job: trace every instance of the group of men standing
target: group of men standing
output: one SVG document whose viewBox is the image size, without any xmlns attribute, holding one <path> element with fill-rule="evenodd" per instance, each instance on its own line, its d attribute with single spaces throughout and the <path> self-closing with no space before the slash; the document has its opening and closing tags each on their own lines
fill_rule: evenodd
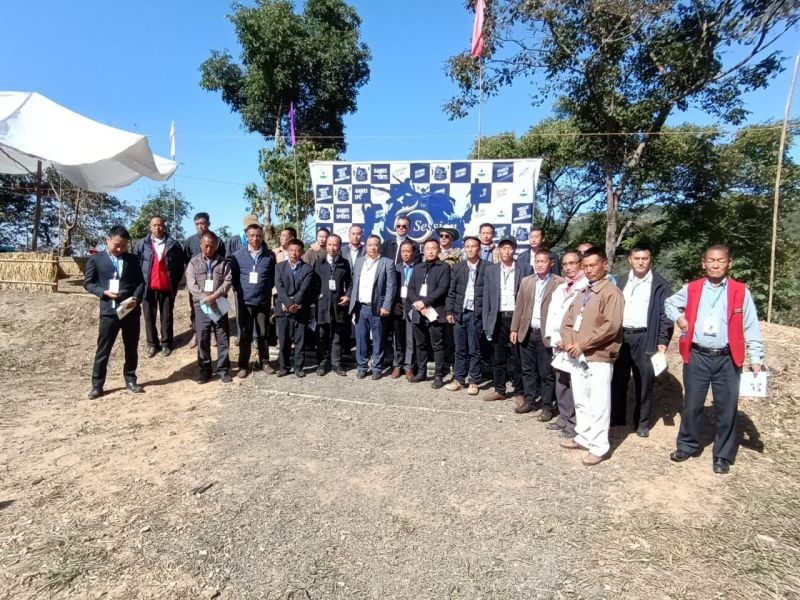
<svg viewBox="0 0 800 600">
<path fill-rule="evenodd" d="M 587 244 L 558 256 L 545 247 L 541 228 L 530 229 L 531 248 L 516 258 L 517 242 L 511 237 L 494 242 L 494 226 L 482 223 L 478 236 L 465 236 L 462 250 L 452 247 L 459 234 L 455 228 L 444 227 L 420 246 L 408 237 L 409 219 L 397 217 L 394 237 L 384 241 L 372 234 L 362 243 L 363 227 L 351 225 L 346 245 L 339 236 L 321 228 L 308 250 L 292 228 L 282 230 L 276 252 L 265 245 L 263 228 L 254 216 L 245 217 L 243 234 L 222 245 L 210 228 L 207 213 L 195 215 L 196 232 L 182 248 L 167 235 L 162 217 L 150 219 L 150 234 L 127 253 L 128 232 L 119 226 L 109 232 L 106 251 L 92 257 L 87 267 L 85 288 L 101 298 L 100 331 L 90 397 L 102 396 L 109 352 L 119 330 L 126 348 L 124 374 L 129 391 L 143 392 L 135 377 L 140 314 L 144 314 L 149 356 L 170 353 L 173 342 L 172 316 L 176 290 L 184 272 L 192 301 L 193 341 L 198 347 L 199 384 L 212 378 L 211 339 L 217 346 L 216 371 L 221 382 L 230 382 L 228 292 L 234 291 L 239 349 L 237 377 L 246 378 L 254 367 L 268 374 L 304 376 L 306 336 L 310 332 L 316 336 L 317 375 L 347 375 L 341 360 L 355 335 L 357 378 L 381 379 L 386 349 L 392 378 L 418 383 L 428 379 L 428 361 L 433 361 L 432 389 L 442 388 L 451 365 L 454 376 L 445 389 L 477 396 L 481 383 L 492 381 L 484 401 L 505 400 L 509 383 L 517 414 L 540 410 L 539 418 L 549 430 L 562 432 L 561 447 L 587 451 L 581 462 L 595 466 L 609 456 L 609 426 L 626 425 L 628 383 L 634 377 L 633 425 L 638 436 L 648 437 L 653 408 L 654 354 L 665 352 L 676 323 L 683 332 L 680 345 L 685 367 L 686 405 L 673 461 L 683 461 L 699 452 L 698 423 L 709 384 L 713 388 L 718 431 L 714 449 L 714 472 L 727 472 L 737 449 L 734 431 L 739 376 L 747 345 L 753 370 L 759 372 L 762 351 L 755 309 L 746 286 L 727 277 L 731 259 L 725 246 L 711 246 L 702 260 L 707 276 L 669 296 L 669 284 L 652 269 L 652 250 L 645 245 L 634 246 L 629 253 L 630 273 L 616 281 L 609 274 L 606 253 Z M 277 371 L 270 364 L 266 332 L 273 314 L 278 342 Z M 251 364 L 251 349 L 255 341 L 259 359 Z M 126 302 L 128 313 L 121 317 L 116 309 Z M 160 313 L 161 334 L 155 327 Z"/>
</svg>

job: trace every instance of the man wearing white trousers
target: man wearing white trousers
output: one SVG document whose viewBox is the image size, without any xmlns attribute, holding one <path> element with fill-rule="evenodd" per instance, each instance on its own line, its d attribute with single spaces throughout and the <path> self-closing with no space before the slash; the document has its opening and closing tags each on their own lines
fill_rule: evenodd
<svg viewBox="0 0 800 600">
<path fill-rule="evenodd" d="M 575 439 L 564 439 L 560 445 L 565 448 L 587 450 L 587 455 L 582 459 L 583 465 L 592 466 L 603 461 L 610 449 L 608 435 L 610 421 L 611 383 L 614 362 L 621 347 L 624 300 L 622 293 L 607 277 L 608 262 L 603 251 L 597 248 L 590 248 L 583 254 L 582 268 L 588 280 L 588 285 L 583 292 L 578 293 L 565 314 L 561 328 L 562 344 L 573 361 L 572 384 L 576 414 Z"/>
</svg>

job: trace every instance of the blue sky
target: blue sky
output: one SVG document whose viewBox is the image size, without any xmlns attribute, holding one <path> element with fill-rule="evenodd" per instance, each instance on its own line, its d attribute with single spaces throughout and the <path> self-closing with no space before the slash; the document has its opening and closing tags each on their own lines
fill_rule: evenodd
<svg viewBox="0 0 800 600">
<path fill-rule="evenodd" d="M 258 180 L 257 152 L 265 144 L 259 136 L 242 132 L 237 114 L 232 114 L 218 95 L 200 89 L 198 68 L 213 49 L 227 49 L 237 57 L 238 45 L 228 15 L 230 2 L 174 0 L 126 2 L 42 0 L 25 3 L 3 3 L 4 32 L 0 38 L 0 90 L 38 92 L 78 112 L 110 125 L 148 135 L 154 152 L 169 155 L 169 122 L 176 120 L 178 159 L 182 164 L 174 183 L 196 210 L 210 211 L 214 226 L 228 225 L 238 230 L 246 207 L 241 195 L 246 184 Z M 448 121 L 440 108 L 456 89 L 442 71 L 446 58 L 468 47 L 473 16 L 464 9 L 462 0 L 406 0 L 402 2 L 359 0 L 352 2 L 362 17 L 362 34 L 373 55 L 370 80 L 358 96 L 358 111 L 346 118 L 347 160 L 458 159 L 466 156 L 477 133 L 477 114 L 455 122 Z M 484 135 L 507 131 L 522 132 L 549 113 L 546 107 L 530 107 L 530 88 L 519 84 L 484 103 L 482 129 Z M 767 89 L 747 97 L 752 122 L 782 118 L 791 75 L 791 64 L 799 45 L 786 36 L 780 46 L 789 56 L 786 69 Z M 118 196 L 139 204 L 162 184 L 144 179 L 118 192 Z M 691 116 L 675 115 L 671 122 L 709 122 L 695 112 Z"/>
</svg>

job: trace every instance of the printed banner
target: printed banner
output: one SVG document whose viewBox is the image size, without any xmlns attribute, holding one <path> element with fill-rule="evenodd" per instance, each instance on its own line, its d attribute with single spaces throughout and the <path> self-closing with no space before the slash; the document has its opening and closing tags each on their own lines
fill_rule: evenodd
<svg viewBox="0 0 800 600">
<path fill-rule="evenodd" d="M 406 215 L 411 223 L 409 236 L 420 243 L 432 236 L 437 227 L 450 226 L 459 230 L 459 240 L 453 245 L 460 246 L 465 235 L 477 235 L 480 223 L 492 223 L 495 228 L 496 239 L 513 235 L 521 247 L 528 244 L 528 232 L 533 220 L 533 204 L 542 159 L 518 160 L 375 162 L 314 162 L 309 166 L 315 195 L 316 228 L 325 227 L 341 236 L 345 244 L 350 224 L 361 224 L 364 228 L 364 238 L 373 233 L 384 239 L 394 236 L 394 223 L 397 216 Z"/>
</svg>

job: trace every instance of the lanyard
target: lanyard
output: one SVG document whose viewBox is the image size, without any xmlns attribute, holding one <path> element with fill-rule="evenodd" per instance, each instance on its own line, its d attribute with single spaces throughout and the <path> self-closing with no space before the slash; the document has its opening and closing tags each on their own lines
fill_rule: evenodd
<svg viewBox="0 0 800 600">
<path fill-rule="evenodd" d="M 583 298 L 582 307 L 581 311 L 584 311 L 583 310 L 590 300 L 591 298 L 591 285 L 589 285 L 585 288 Z"/>
<path fill-rule="evenodd" d="M 115 274 L 115 279 L 119 279 L 120 275 L 119 268 L 119 262 L 120 264 L 119 258 L 113 255 L 109 252 L 108 251 L 108 255 L 111 261 L 114 268 Z"/>
<path fill-rule="evenodd" d="M 252 251 L 250 254 L 253 261 L 253 271 L 256 271 L 257 267 L 257 265 L 261 257 L 261 249 L 259 248 L 258 252 L 254 257 Z"/>
<path fill-rule="evenodd" d="M 408 285 L 413 272 L 413 268 L 412 266 L 404 265 L 404 282 L 407 287 Z"/>
<path fill-rule="evenodd" d="M 514 268 L 513 268 L 508 271 L 501 269 L 501 271 L 503 278 L 503 287 L 505 287 L 508 283 L 508 278 L 514 274 Z"/>
<path fill-rule="evenodd" d="M 726 285 L 719 285 L 715 296 L 713 300 L 710 304 L 710 310 L 712 310 L 713 311 L 716 305 L 720 299 L 722 295 L 725 290 Z"/>
</svg>

